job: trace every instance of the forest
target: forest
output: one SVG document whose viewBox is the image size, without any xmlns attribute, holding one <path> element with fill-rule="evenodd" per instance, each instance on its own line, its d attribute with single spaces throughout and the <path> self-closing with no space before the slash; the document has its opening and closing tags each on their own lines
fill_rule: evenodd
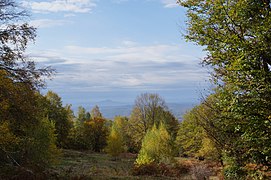
<svg viewBox="0 0 271 180">
<path fill-rule="evenodd" d="M 208 95 L 202 98 L 201 103 L 185 113 L 181 122 L 172 114 L 165 101 L 158 93 L 143 93 L 138 95 L 134 102 L 133 109 L 129 117 L 117 116 L 112 120 L 104 118 L 98 106 L 88 110 L 81 106 L 74 113 L 71 104 L 63 105 L 62 98 L 52 90 L 42 95 L 41 90 L 46 87 L 46 81 L 55 76 L 55 69 L 51 67 L 40 67 L 37 62 L 26 56 L 25 52 L 30 43 L 34 41 L 37 35 L 36 29 L 27 22 L 29 13 L 21 7 L 13 0 L 0 0 L 0 20 L 1 24 L 0 33 L 0 179 L 231 179 L 271 179 L 271 39 L 271 0 L 178 0 L 178 4 L 186 8 L 187 22 L 186 32 L 183 36 L 186 40 L 203 47 L 207 54 L 201 65 L 211 67 L 211 81 L 213 86 Z"/>
</svg>

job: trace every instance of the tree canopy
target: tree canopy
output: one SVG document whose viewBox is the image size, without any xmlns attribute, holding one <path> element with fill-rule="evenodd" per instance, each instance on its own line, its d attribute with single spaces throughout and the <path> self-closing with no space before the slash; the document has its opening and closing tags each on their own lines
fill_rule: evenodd
<svg viewBox="0 0 271 180">
<path fill-rule="evenodd" d="M 50 165 L 56 158 L 58 151 L 55 145 L 56 141 L 54 124 L 50 123 L 44 115 L 44 108 L 40 102 L 40 96 L 39 89 L 45 85 L 44 79 L 48 77 L 52 74 L 53 70 L 48 67 L 38 68 L 35 62 L 31 60 L 25 55 L 25 51 L 29 43 L 35 40 L 36 34 L 36 30 L 25 21 L 28 16 L 27 12 L 22 9 L 15 0 L 0 0 L 0 11 L 0 121 L 1 135 L 5 134 L 5 139 L 0 138 L 0 158 L 2 159 L 0 166 L 11 167 L 10 165 L 14 164 L 17 166 L 40 166 L 42 167 Z"/>
<path fill-rule="evenodd" d="M 157 94 L 147 93 L 143 93 L 136 98 L 134 107 L 130 118 L 128 127 L 129 129 L 129 133 L 136 147 L 139 148 L 143 139 L 145 135 L 148 131 L 150 129 L 155 125 L 157 126 L 161 123 L 164 123 L 165 126 L 172 137 L 175 138 L 178 128 L 178 121 L 173 114 L 169 111 L 167 106 L 165 100 Z"/>
<path fill-rule="evenodd" d="M 33 88 L 36 88 L 44 86 L 44 77 L 47 77 L 51 75 L 53 71 L 50 67 L 38 68 L 37 67 L 35 62 L 26 57 L 24 53 L 30 41 L 34 41 L 36 36 L 36 29 L 23 20 L 28 16 L 27 12 L 18 6 L 17 2 L 13 0 L 1 0 L 0 3 L 1 8 L 0 17 L 0 70 L 4 70 L 8 77 L 14 81 L 12 82 L 21 82 L 25 83 L 29 85 Z"/>
<path fill-rule="evenodd" d="M 221 135 L 231 134 L 233 147 L 224 149 L 225 155 L 235 159 L 235 163 L 238 167 L 242 167 L 249 163 L 261 164 L 270 168 L 271 146 L 270 142 L 271 124 L 270 118 L 271 106 L 271 55 L 270 51 L 271 37 L 270 31 L 271 27 L 271 9 L 270 0 L 242 0 L 238 1 L 230 0 L 179 0 L 180 4 L 187 8 L 187 14 L 188 18 L 186 39 L 204 47 L 207 55 L 202 62 L 206 65 L 211 65 L 214 69 L 212 78 L 217 86 L 215 91 L 216 97 L 215 103 L 210 107 L 217 107 L 220 111 L 213 122 L 224 125 L 221 129 Z M 214 138 L 218 135 L 217 133 Z"/>
</svg>

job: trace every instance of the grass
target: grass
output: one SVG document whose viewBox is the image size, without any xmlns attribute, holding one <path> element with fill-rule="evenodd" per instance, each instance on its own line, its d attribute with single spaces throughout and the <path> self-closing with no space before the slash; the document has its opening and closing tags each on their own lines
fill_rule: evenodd
<svg viewBox="0 0 271 180">
<path fill-rule="evenodd" d="M 163 179 L 175 179 L 168 177 L 155 177 L 133 176 L 131 171 L 133 167 L 136 156 L 126 155 L 119 159 L 115 160 L 107 154 L 100 153 L 84 152 L 69 150 L 63 150 L 63 154 L 60 160 L 58 165 L 56 165 L 49 170 L 48 171 L 51 179 L 104 179 Z"/>
<path fill-rule="evenodd" d="M 98 179 L 99 177 L 103 178 L 106 177 L 110 178 L 119 177 L 125 177 L 129 176 L 129 169 L 131 169 L 133 165 L 133 159 L 122 159 L 115 161 L 110 157 L 108 155 L 99 153 L 83 152 L 78 151 L 64 150 L 63 155 L 60 160 L 60 163 L 52 169 L 62 178 L 73 179 L 89 179 L 93 178 Z"/>
<path fill-rule="evenodd" d="M 191 158 L 185 158 L 177 157 L 175 158 L 176 162 L 169 165 L 162 164 L 156 165 L 151 165 L 141 168 L 134 167 L 135 155 L 127 153 L 121 155 L 119 159 L 116 160 L 106 154 L 89 152 L 85 151 L 64 150 L 58 164 L 40 173 L 34 174 L 30 171 L 22 167 L 15 168 L 16 172 L 11 172 L 12 179 L 38 179 L 45 180 L 50 179 L 54 180 L 57 179 L 78 180 L 99 179 L 103 180 L 110 179 L 122 179 L 135 180 L 139 179 L 154 180 L 165 180 L 176 179 L 191 180 L 204 179 L 217 180 L 222 179 L 222 168 L 218 163 L 211 161 L 201 161 Z M 266 174 L 268 180 L 270 178 L 270 174 Z M 0 177 L 9 177 L 0 175 Z M 254 167 L 252 164 L 250 168 Z"/>
<path fill-rule="evenodd" d="M 109 179 L 125 179 L 135 180 L 139 179 L 154 180 L 159 180 L 181 179 L 185 180 L 196 179 L 202 179 L 201 175 L 202 176 L 210 177 L 215 180 L 219 179 L 216 175 L 217 173 L 213 171 L 215 169 L 209 165 L 211 164 L 204 164 L 195 159 L 183 158 L 176 158 L 176 161 L 179 165 L 177 169 L 174 165 L 170 168 L 170 166 L 166 167 L 165 168 L 170 172 L 169 175 L 162 175 L 138 176 L 132 175 L 134 166 L 134 162 L 136 158 L 135 155 L 129 154 L 123 154 L 119 159 L 115 160 L 107 154 L 89 152 L 85 151 L 63 150 L 63 154 L 60 160 L 58 165 L 56 165 L 47 171 L 46 173 L 49 177 L 45 179 L 73 179 L 77 180 L 86 179 L 104 180 Z M 182 170 L 182 167 L 188 167 L 188 172 Z M 174 177 L 168 177 L 173 175 L 175 173 L 179 174 Z M 167 169 L 168 167 L 171 169 Z"/>
<path fill-rule="evenodd" d="M 12 174 L 13 179 L 38 179 L 45 180 L 49 179 L 53 180 L 57 179 L 70 180 L 84 180 L 93 179 L 97 180 L 116 179 L 135 180 L 139 179 L 154 180 L 159 180 L 181 179 L 185 180 L 196 179 L 202 179 L 206 177 L 214 180 L 218 180 L 217 174 L 214 170 L 215 164 L 214 166 L 210 163 L 207 164 L 191 158 L 176 158 L 176 162 L 171 164 L 153 164 L 137 167 L 134 166 L 134 162 L 137 156 L 127 153 L 122 155 L 117 160 L 104 153 L 96 153 L 85 151 L 63 150 L 63 153 L 59 160 L 58 164 L 44 171 L 35 173 L 31 172 L 26 169 L 18 167 L 18 173 Z"/>
</svg>

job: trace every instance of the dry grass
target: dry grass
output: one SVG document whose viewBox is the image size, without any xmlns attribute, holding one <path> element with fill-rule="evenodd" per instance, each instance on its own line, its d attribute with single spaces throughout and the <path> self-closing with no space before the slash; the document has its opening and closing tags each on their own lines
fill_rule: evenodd
<svg viewBox="0 0 271 180">
<path fill-rule="evenodd" d="M 93 179 L 97 180 L 116 179 L 128 179 L 135 180 L 139 179 L 154 180 L 180 179 L 187 180 L 199 180 L 203 179 L 218 180 L 223 179 L 221 174 L 222 170 L 221 166 L 217 163 L 210 161 L 201 161 L 191 158 L 176 158 L 176 163 L 168 165 L 164 164 L 156 164 L 148 166 L 140 167 L 139 168 L 134 166 L 134 162 L 136 158 L 136 154 L 125 153 L 127 154 L 121 154 L 117 160 L 106 154 L 89 152 L 84 152 L 69 150 L 63 150 L 63 155 L 60 160 L 59 164 L 43 172 L 36 174 L 22 168 L 13 169 L 12 176 L 13 179 L 29 179 L 27 180 L 36 179 L 44 180 L 51 179 L 69 179 L 78 180 Z M 257 166 L 253 164 L 248 164 L 247 169 L 254 170 Z M 268 178 L 271 176 L 270 172 L 264 174 Z M 7 176 L 0 176 L 0 179 L 4 177 Z M 264 166 L 262 170 L 265 171 Z"/>
<path fill-rule="evenodd" d="M 78 151 L 64 150 L 63 156 L 61 159 L 60 164 L 52 168 L 51 171 L 53 174 L 57 174 L 58 178 L 71 179 L 107 179 L 112 179 L 118 178 L 116 179 L 126 178 L 130 177 L 130 170 L 133 166 L 134 158 L 121 158 L 117 160 L 112 159 L 111 157 L 105 154 L 100 153 L 82 152 Z"/>
<path fill-rule="evenodd" d="M 47 176 L 51 179 L 77 179 L 75 180 L 84 179 L 102 179 L 100 180 L 109 179 L 139 179 L 154 180 L 158 179 L 162 180 L 167 179 L 179 179 L 180 176 L 176 177 L 168 176 L 165 174 L 153 174 L 151 175 L 143 174 L 136 176 L 131 173 L 134 169 L 134 162 L 136 158 L 136 155 L 127 153 L 122 155 L 116 160 L 110 157 L 109 155 L 100 153 L 84 152 L 68 150 L 64 150 L 63 155 L 58 165 L 54 167 L 47 171 Z M 191 179 L 191 176 L 185 172 L 181 179 Z M 177 170 L 175 169 L 168 169 L 173 172 Z M 173 166 L 175 168 L 178 166 Z"/>
<path fill-rule="evenodd" d="M 158 165 L 162 172 L 156 173 L 149 173 L 143 174 L 153 167 L 146 167 L 150 169 L 137 169 L 139 174 L 135 174 L 134 169 L 135 171 L 134 162 L 137 155 L 131 154 L 123 154 L 116 160 L 105 154 L 100 153 L 84 152 L 68 150 L 64 150 L 63 155 L 61 159 L 59 164 L 55 166 L 46 172 L 48 179 L 74 179 L 78 180 L 83 179 L 102 179 L 100 180 L 109 179 L 146 179 L 150 180 L 163 179 L 188 179 L 186 180 L 195 179 L 201 179 L 205 178 L 219 179 L 215 170 L 217 165 L 211 162 L 207 163 L 202 162 L 195 159 L 176 158 L 176 164 L 170 165 L 169 166 L 163 165 L 164 166 Z"/>
</svg>

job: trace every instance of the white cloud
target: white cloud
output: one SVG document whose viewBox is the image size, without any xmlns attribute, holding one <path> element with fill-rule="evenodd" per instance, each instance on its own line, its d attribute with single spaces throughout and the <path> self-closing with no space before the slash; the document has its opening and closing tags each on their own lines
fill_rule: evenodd
<svg viewBox="0 0 271 180">
<path fill-rule="evenodd" d="M 199 58 L 197 55 L 185 54 L 179 46 L 175 45 L 155 44 L 156 45 L 142 46 L 137 45 L 133 46 L 123 46 L 115 48 L 105 47 L 98 48 L 94 47 L 66 46 L 66 55 L 73 57 L 70 61 L 70 63 L 78 63 L 83 64 L 77 72 L 81 72 L 80 76 L 87 81 L 99 83 L 104 82 L 103 86 L 106 84 L 119 87 L 133 87 L 133 88 L 151 85 L 152 84 L 162 86 L 168 84 L 176 84 L 182 82 L 192 82 L 201 81 L 206 78 L 207 73 L 199 65 Z"/>
<path fill-rule="evenodd" d="M 177 1 L 178 0 L 161 0 L 161 1 L 165 8 L 173 8 L 178 6 Z"/>
<path fill-rule="evenodd" d="M 70 13 L 69 14 L 65 14 L 64 17 L 75 17 L 77 15 Z"/>
<path fill-rule="evenodd" d="M 176 45 L 157 44 L 145 46 L 141 46 L 135 42 L 136 45 L 132 46 L 108 47 L 90 47 L 68 46 L 61 50 L 56 51 L 36 52 L 33 58 L 37 58 L 41 62 L 51 64 L 59 72 L 55 78 L 54 83 L 72 86 L 80 86 L 83 91 L 96 90 L 101 91 L 117 89 L 147 89 L 151 88 L 162 89 L 167 89 L 186 86 L 184 84 L 194 84 L 208 79 L 208 75 L 204 69 L 198 65 L 199 59 L 198 55 L 191 55 L 187 50 L 183 49 Z M 40 53 L 44 56 L 39 57 Z"/>
<path fill-rule="evenodd" d="M 37 28 L 47 28 L 57 26 L 61 26 L 72 22 L 69 21 L 61 20 L 44 19 L 36 19 L 38 20 L 34 20 L 30 21 L 30 25 L 31 25 Z"/>
<path fill-rule="evenodd" d="M 23 6 L 29 7 L 29 8 L 33 10 L 33 12 L 38 13 L 58 12 L 63 12 L 82 13 L 87 13 L 91 11 L 95 6 L 96 8 L 96 3 L 92 0 L 52 0 L 50 1 L 38 1 L 40 2 L 32 1 L 24 1 L 22 2 Z"/>
<path fill-rule="evenodd" d="M 178 61 L 182 60 L 191 63 L 191 55 L 190 57 L 180 54 L 181 48 L 176 45 L 154 44 L 156 45 L 140 46 L 133 42 L 128 42 L 128 46 L 126 41 L 125 46 L 114 47 L 116 48 L 104 47 L 90 47 L 70 46 L 66 46 L 67 52 L 71 52 L 76 54 L 85 56 L 89 57 L 89 56 L 97 58 L 105 58 L 110 61 L 137 62 L 153 62 L 151 61 L 160 62 L 167 62 Z M 182 56 L 182 58 L 179 57 Z"/>
</svg>

